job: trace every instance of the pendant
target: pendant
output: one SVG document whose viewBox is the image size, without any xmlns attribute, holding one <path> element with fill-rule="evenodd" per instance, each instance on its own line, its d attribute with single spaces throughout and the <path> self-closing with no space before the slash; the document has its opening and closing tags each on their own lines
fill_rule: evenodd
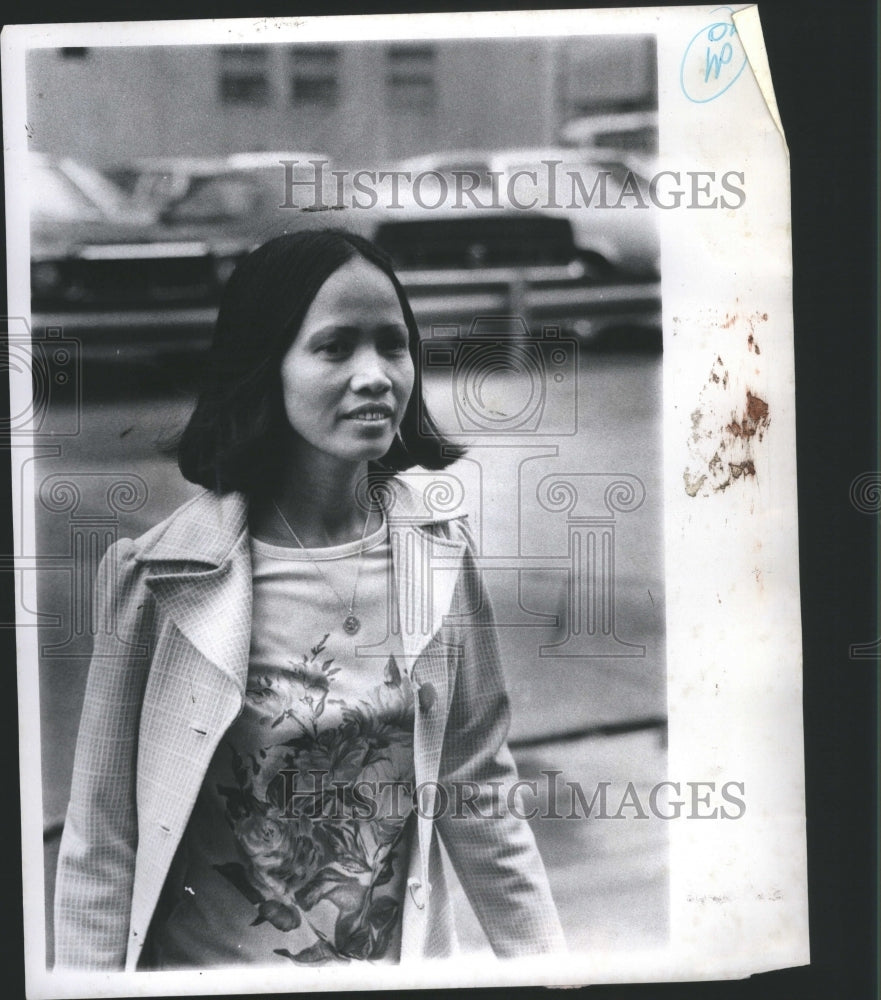
<svg viewBox="0 0 881 1000">
<path fill-rule="evenodd" d="M 360 621 L 354 614 L 350 613 L 343 621 L 343 630 L 349 635 L 353 635 L 357 633 L 360 627 Z"/>
</svg>

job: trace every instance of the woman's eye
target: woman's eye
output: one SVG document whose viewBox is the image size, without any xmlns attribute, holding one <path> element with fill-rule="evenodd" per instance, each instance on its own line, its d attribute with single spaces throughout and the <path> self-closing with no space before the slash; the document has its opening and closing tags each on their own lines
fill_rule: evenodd
<svg viewBox="0 0 881 1000">
<path fill-rule="evenodd" d="M 335 340 L 324 343 L 319 347 L 319 352 L 325 356 L 331 358 L 339 358 L 347 356 L 350 352 L 350 348 L 348 344 L 342 341 Z"/>
<path fill-rule="evenodd" d="M 384 352 L 392 354 L 399 354 L 408 350 L 408 342 L 406 337 L 396 335 L 392 335 L 381 340 L 380 347 Z"/>
</svg>

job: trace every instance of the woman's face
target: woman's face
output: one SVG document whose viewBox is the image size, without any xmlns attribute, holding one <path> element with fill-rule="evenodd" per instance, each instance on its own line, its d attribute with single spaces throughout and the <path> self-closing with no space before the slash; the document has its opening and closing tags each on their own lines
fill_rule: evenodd
<svg viewBox="0 0 881 1000">
<path fill-rule="evenodd" d="M 404 414 L 414 383 L 414 369 L 408 346 L 408 332 L 396 291 L 390 279 L 376 266 L 359 257 L 344 264 L 325 281 L 309 307 L 296 338 L 282 360 L 281 377 L 284 405 L 288 421 L 301 440 L 318 452 L 350 463 L 379 459 L 388 451 Z"/>
</svg>

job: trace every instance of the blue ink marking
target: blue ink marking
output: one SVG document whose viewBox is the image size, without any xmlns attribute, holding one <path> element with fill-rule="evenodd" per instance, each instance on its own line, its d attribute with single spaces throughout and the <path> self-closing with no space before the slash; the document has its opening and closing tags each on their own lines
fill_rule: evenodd
<svg viewBox="0 0 881 1000">
<path fill-rule="evenodd" d="M 695 103 L 706 103 L 716 99 L 728 90 L 737 80 L 747 64 L 747 58 L 737 35 L 736 27 L 731 19 L 732 8 L 720 7 L 711 13 L 716 14 L 725 11 L 730 16 L 728 21 L 717 21 L 701 29 L 689 42 L 682 60 L 680 71 L 680 86 L 685 97 Z"/>
</svg>

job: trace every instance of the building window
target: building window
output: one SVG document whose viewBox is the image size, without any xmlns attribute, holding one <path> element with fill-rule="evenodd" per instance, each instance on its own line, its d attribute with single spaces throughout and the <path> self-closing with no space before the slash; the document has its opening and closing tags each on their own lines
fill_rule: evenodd
<svg viewBox="0 0 881 1000">
<path fill-rule="evenodd" d="M 220 98 L 223 103 L 233 105 L 240 104 L 259 105 L 266 104 L 269 98 L 269 50 L 258 45 L 220 48 Z"/>
<path fill-rule="evenodd" d="M 655 38 L 646 36 L 616 36 L 610 35 L 585 38 L 569 43 L 563 51 L 559 66 L 562 70 L 560 103 L 565 116 L 587 115 L 596 113 L 638 111 L 657 107 L 657 56 Z"/>
<path fill-rule="evenodd" d="M 339 50 L 332 46 L 311 46 L 296 49 L 291 52 L 291 98 L 294 103 L 316 105 L 327 108 L 336 106 L 339 99 Z"/>
<path fill-rule="evenodd" d="M 412 111 L 424 114 L 432 111 L 436 105 L 435 50 L 432 46 L 396 45 L 387 50 L 386 93 L 388 107 L 392 110 Z"/>
<path fill-rule="evenodd" d="M 63 47 L 59 49 L 62 59 L 85 59 L 88 54 L 88 48 L 84 47 Z"/>
</svg>

